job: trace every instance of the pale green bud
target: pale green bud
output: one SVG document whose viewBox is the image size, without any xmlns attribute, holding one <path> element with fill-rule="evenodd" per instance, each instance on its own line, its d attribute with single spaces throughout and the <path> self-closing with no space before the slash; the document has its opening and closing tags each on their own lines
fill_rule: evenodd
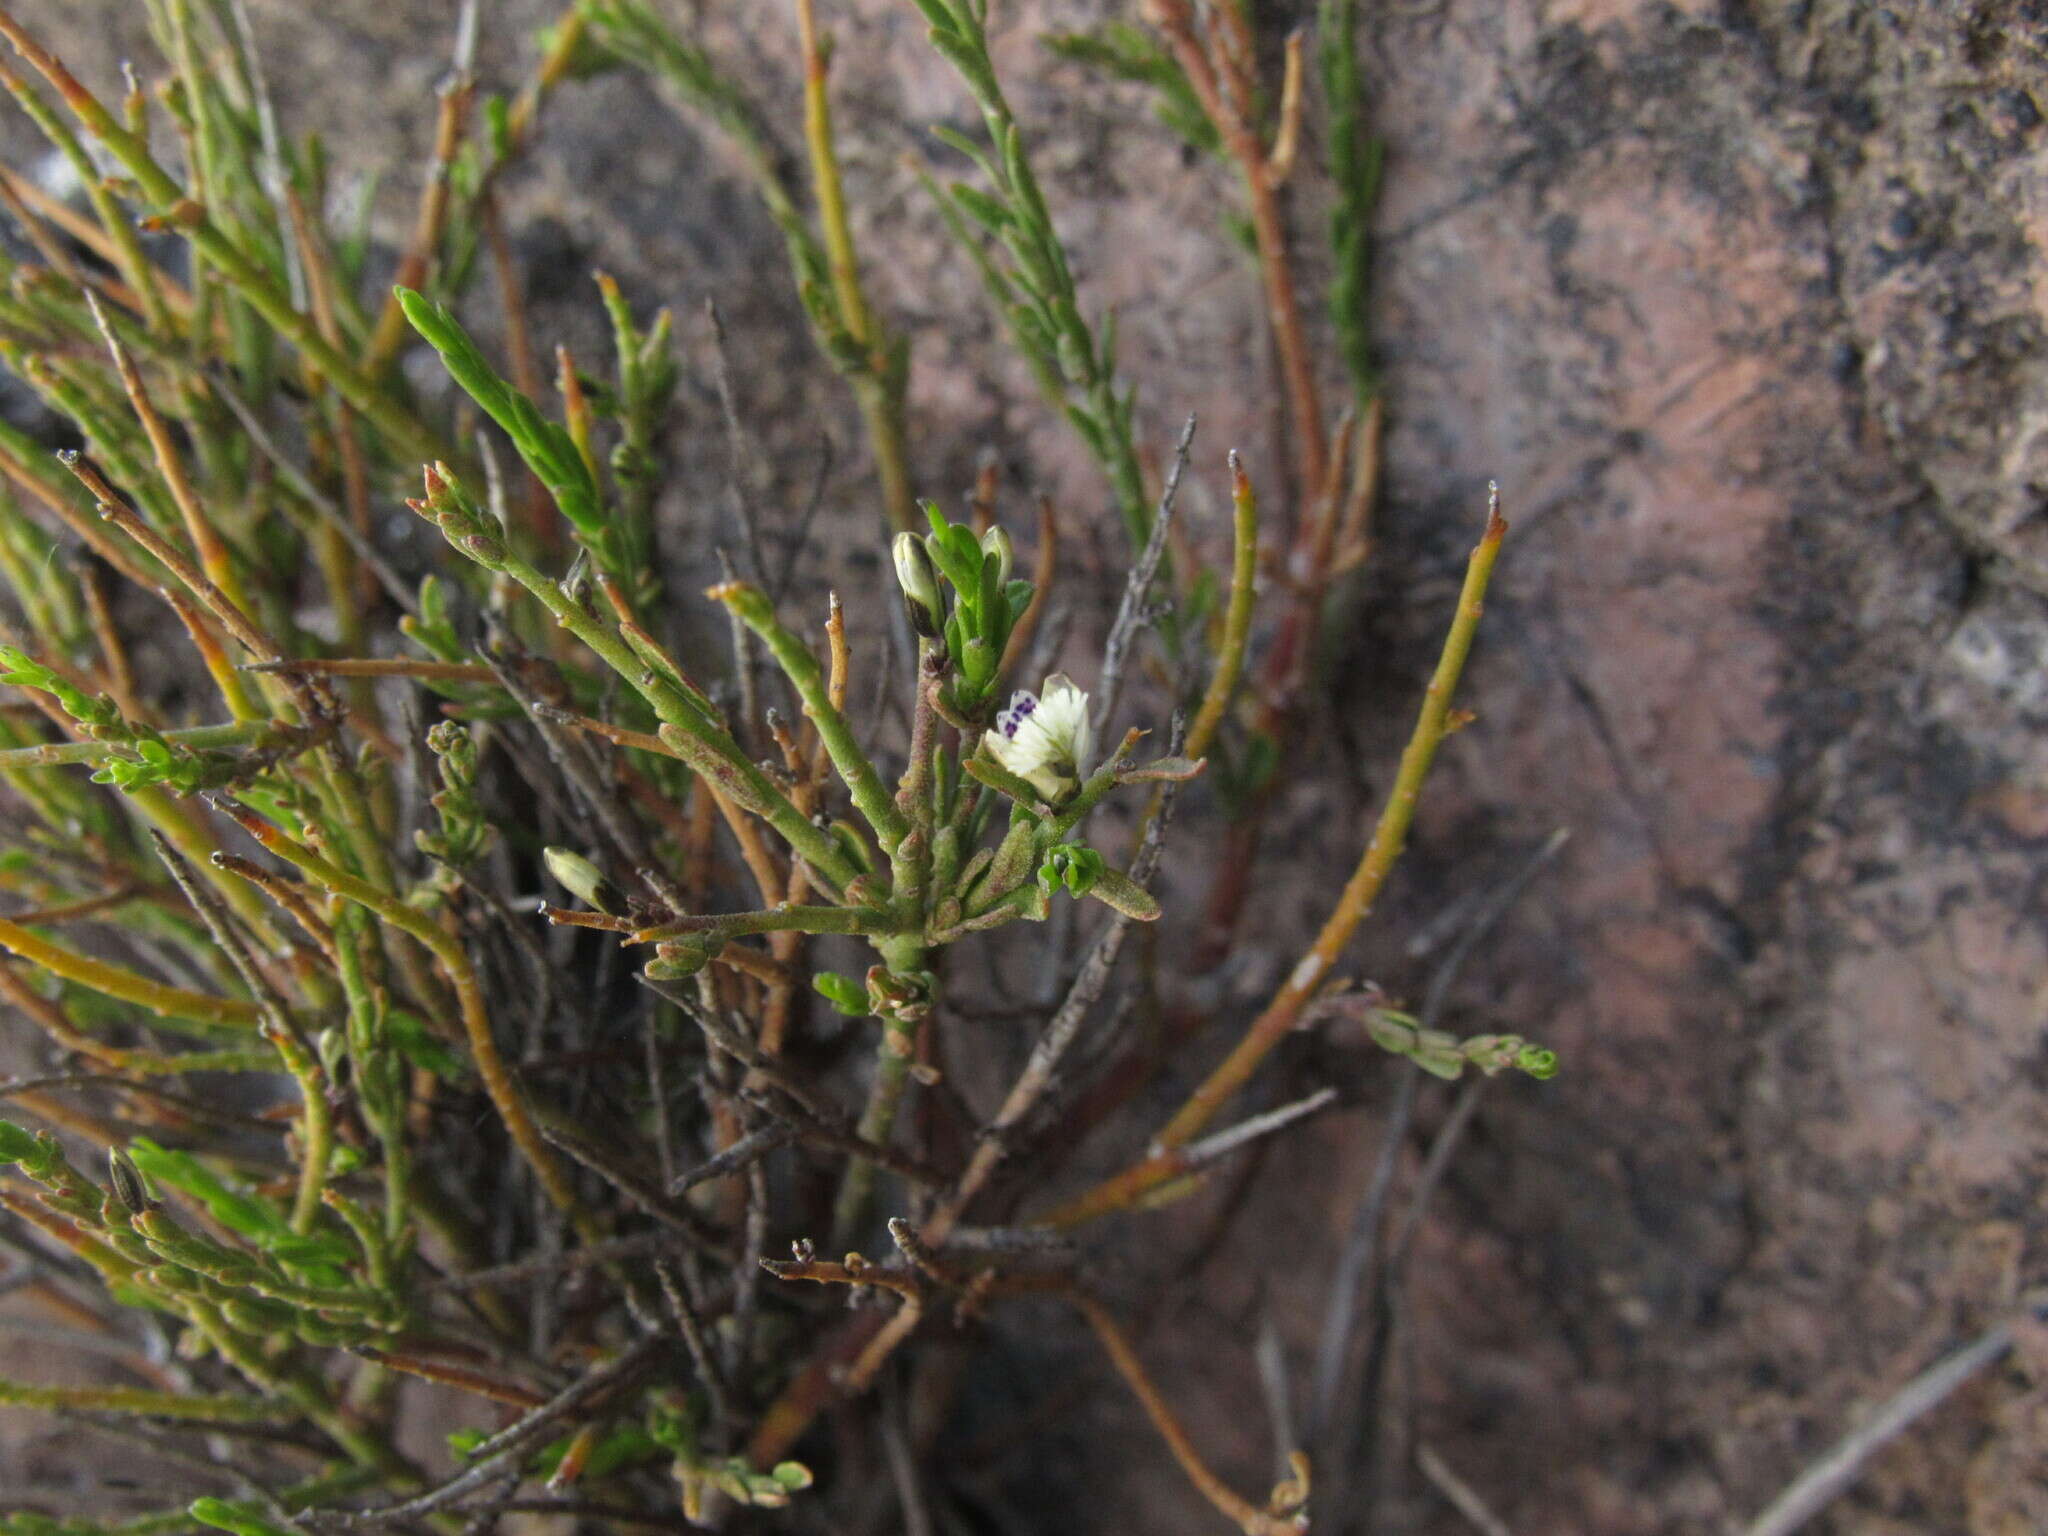
<svg viewBox="0 0 2048 1536">
<path fill-rule="evenodd" d="M 1012 541 L 1007 531 L 999 526 L 992 526 L 982 535 L 981 546 L 985 555 L 994 553 L 998 562 L 998 588 L 1005 586 L 1011 578 L 1014 564 L 1014 550 Z"/>
<path fill-rule="evenodd" d="M 596 911 L 614 916 L 622 915 L 626 904 L 622 893 L 590 860 L 563 847 L 551 846 L 544 849 L 544 861 L 551 876 L 563 887 Z"/>
<path fill-rule="evenodd" d="M 914 631 L 924 638 L 935 638 L 943 632 L 945 618 L 943 601 L 934 565 L 922 539 L 909 531 L 896 534 L 892 547 L 892 554 L 907 616 Z"/>
</svg>

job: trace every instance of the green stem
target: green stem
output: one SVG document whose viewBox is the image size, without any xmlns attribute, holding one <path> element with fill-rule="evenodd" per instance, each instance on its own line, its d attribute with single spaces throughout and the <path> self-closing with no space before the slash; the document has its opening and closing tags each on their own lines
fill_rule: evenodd
<svg viewBox="0 0 2048 1536">
<path fill-rule="evenodd" d="M 302 1106 L 299 1182 L 290 1222 L 293 1232 L 303 1235 L 311 1232 L 319 1214 L 334 1142 L 333 1114 L 327 1098 L 323 1073 L 314 1057 L 288 1029 L 270 1030 L 269 1037 L 299 1089 Z"/>
<path fill-rule="evenodd" d="M 130 1414 L 201 1422 L 251 1424 L 277 1421 L 278 1410 L 259 1399 L 219 1394 L 184 1394 L 133 1388 L 102 1388 L 45 1386 L 0 1379 L 0 1404 L 38 1409 Z"/>
<path fill-rule="evenodd" d="M 1499 512 L 1496 491 L 1483 536 L 1469 558 L 1459 602 L 1393 786 L 1368 845 L 1320 933 L 1233 1050 L 1192 1093 L 1154 1139 L 1154 1148 L 1172 1150 L 1196 1137 L 1296 1025 L 1374 904 L 1400 854 L 1434 756 L 1451 727 L 1450 700 L 1469 656 L 1507 524 Z M 1153 1156 L 1122 1171 L 1038 1219 L 1043 1223 L 1068 1228 L 1129 1205 L 1173 1176 L 1174 1159 Z"/>
<path fill-rule="evenodd" d="M 879 360 L 875 367 L 888 371 L 856 377 L 853 386 L 874 457 L 885 512 L 893 532 L 916 528 L 915 501 L 908 460 L 908 433 L 905 419 L 903 382 L 893 370 L 898 366 L 893 360 Z"/>
<path fill-rule="evenodd" d="M 446 456 L 440 444 L 399 401 L 384 392 L 322 338 L 313 319 L 295 309 L 288 298 L 154 158 L 145 139 L 131 132 L 53 56 L 43 49 L 6 10 L 0 8 L 0 33 L 57 91 L 83 125 L 128 172 L 145 201 L 170 222 L 264 320 L 295 347 L 309 366 L 327 379 L 349 404 L 377 428 L 397 457 L 427 462 Z"/>
<path fill-rule="evenodd" d="M 507 552 L 480 562 L 511 576 L 548 607 L 555 619 L 639 692 L 662 722 L 661 737 L 695 770 L 716 782 L 736 803 L 764 818 L 815 871 L 840 890 L 860 874 L 833 838 L 803 815 L 730 737 L 660 668 L 647 665 L 628 645 L 569 598 L 558 585 L 516 555 Z"/>
<path fill-rule="evenodd" d="M 398 1243 L 408 1225 L 411 1164 L 406 1142 L 404 1079 L 403 1069 L 394 1071 L 393 1050 L 383 1028 L 382 1001 L 370 985 L 363 961 L 363 947 L 370 925 L 365 909 L 345 909 L 334 924 L 337 967 L 347 1004 L 349 1045 L 363 1118 L 383 1150 L 385 1191 L 384 1236 L 386 1247 Z"/>
<path fill-rule="evenodd" d="M 51 973 L 105 995 L 135 1004 L 161 1016 L 208 1024 L 237 1033 L 254 1028 L 260 1015 L 257 1005 L 246 1000 L 202 994 L 163 984 L 85 955 L 78 954 L 47 941 L 28 928 L 0 918 L 0 946 Z"/>
<path fill-rule="evenodd" d="M 1234 532 L 1232 580 L 1216 667 L 1182 749 L 1189 758 L 1201 758 L 1212 742 L 1237 685 L 1246 652 L 1254 603 L 1259 512 L 1254 491 L 1234 449 L 1228 457 L 1233 480 Z"/>
<path fill-rule="evenodd" d="M 824 670 L 805 644 L 779 621 L 768 598 L 757 588 L 742 582 L 727 582 L 711 589 L 709 595 L 720 601 L 766 644 L 800 695 L 806 716 L 814 721 L 836 771 L 847 786 L 856 807 L 873 830 L 884 851 L 893 854 L 910 828 L 840 710 L 832 703 Z"/>
<path fill-rule="evenodd" d="M 873 1082 L 858 1127 L 860 1137 L 877 1146 L 886 1146 L 891 1139 L 916 1053 L 917 1024 L 893 1018 L 884 1020 Z M 839 1252 L 856 1241 L 871 1219 L 877 1167 L 869 1158 L 850 1158 L 835 1205 L 833 1225 L 833 1249 Z M 900 936 L 876 942 L 883 961 L 892 974 L 909 975 L 926 969 L 929 955 L 917 936 Z"/>
<path fill-rule="evenodd" d="M 411 935 L 432 953 L 453 985 L 474 1064 L 496 1110 L 551 1201 L 585 1229 L 591 1226 L 575 1195 L 573 1184 L 542 1138 L 524 1094 L 497 1047 L 485 1004 L 481 981 L 462 943 L 424 914 L 341 869 L 289 837 L 271 823 L 243 807 L 224 800 L 221 806 L 268 850 L 333 892 L 368 909 L 373 915 Z"/>
<path fill-rule="evenodd" d="M 0 771 L 77 764 L 97 764 L 134 754 L 121 742 L 81 741 L 51 744 L 0 751 Z M 174 730 L 162 733 L 164 741 L 193 750 L 219 749 L 257 745 L 273 727 L 273 722 L 262 719 Z"/>
<path fill-rule="evenodd" d="M 14 71 L 0 68 L 0 80 L 71 167 L 115 249 L 122 276 L 143 301 L 150 329 L 161 334 L 169 333 L 169 317 L 152 269 L 131 220 L 124 215 L 106 188 L 106 181 L 68 125 Z"/>
<path fill-rule="evenodd" d="M 399 1453 L 350 1422 L 331 1401 L 324 1389 L 297 1371 L 276 1371 L 260 1352 L 232 1330 L 212 1306 L 196 1299 L 187 1302 L 186 1313 L 199 1333 L 226 1360 L 263 1391 L 285 1398 L 356 1462 L 381 1469 L 398 1487 L 417 1487 L 420 1475 Z"/>
<path fill-rule="evenodd" d="M 797 8 L 804 63 L 805 134 L 822 239 L 840 325 L 863 355 L 863 366 L 852 382 L 874 457 L 886 515 L 892 530 L 911 529 L 917 521 L 908 472 L 901 374 L 890 357 L 890 344 L 866 301 L 838 162 L 827 82 L 826 51 L 815 24 L 814 0 L 798 0 Z"/>
<path fill-rule="evenodd" d="M 793 906 L 735 914 L 688 916 L 632 934 L 634 943 L 661 942 L 695 935 L 719 940 L 761 933 L 792 931 L 885 937 L 893 933 L 883 914 L 867 909 L 827 906 Z"/>
</svg>

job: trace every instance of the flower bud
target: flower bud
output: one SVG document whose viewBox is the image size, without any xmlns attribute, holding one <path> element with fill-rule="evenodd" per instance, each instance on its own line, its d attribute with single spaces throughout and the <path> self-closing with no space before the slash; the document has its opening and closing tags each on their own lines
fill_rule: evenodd
<svg viewBox="0 0 2048 1536">
<path fill-rule="evenodd" d="M 141 1174 L 127 1153 L 117 1148 L 109 1148 L 107 1154 L 110 1179 L 115 1195 L 131 1217 L 149 1209 L 151 1203 Z"/>
<path fill-rule="evenodd" d="M 449 542 L 489 569 L 501 569 L 508 551 L 496 517 L 474 499 L 444 464 L 436 464 L 424 467 L 424 498 L 407 500 L 407 505 L 418 515 L 437 524 Z"/>
<path fill-rule="evenodd" d="M 649 981 L 672 982 L 686 980 L 702 971 L 712 957 L 712 946 L 704 941 L 666 942 L 657 945 L 655 958 L 647 962 L 643 972 Z"/>
<path fill-rule="evenodd" d="M 997 572 L 999 589 L 1007 584 L 1011 577 L 1014 564 L 1014 550 L 1012 541 L 1007 531 L 998 526 L 991 526 L 981 537 L 981 547 L 985 555 L 994 554 L 998 562 Z"/>
<path fill-rule="evenodd" d="M 563 887 L 596 911 L 614 916 L 622 915 L 626 904 L 621 892 L 591 861 L 566 848 L 551 846 L 544 849 L 544 861 L 551 876 Z"/>
<path fill-rule="evenodd" d="M 895 568 L 909 622 L 916 633 L 925 638 L 935 638 L 943 632 L 945 613 L 936 571 L 923 540 L 914 533 L 904 532 L 896 534 L 892 547 Z"/>
</svg>

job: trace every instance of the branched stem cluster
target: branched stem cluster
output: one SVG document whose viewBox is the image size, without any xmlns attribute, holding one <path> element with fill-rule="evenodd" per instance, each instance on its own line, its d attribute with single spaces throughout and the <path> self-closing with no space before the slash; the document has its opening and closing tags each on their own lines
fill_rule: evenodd
<svg viewBox="0 0 2048 1536">
<path fill-rule="evenodd" d="M 1111 315 L 1093 316 L 991 51 L 986 0 L 915 0 L 981 116 L 978 135 L 939 134 L 974 170 L 939 196 L 1026 366 L 1102 470 L 1133 564 L 1087 687 L 1057 668 L 1079 583 L 1061 585 L 1059 523 L 1041 502 L 1034 559 L 1019 560 L 991 459 L 960 520 L 917 496 L 906 344 L 865 287 L 860 158 L 841 155 L 823 0 L 793 0 L 789 100 L 765 100 L 640 0 L 572 0 L 520 80 L 494 90 L 478 36 L 491 8 L 460 5 L 394 285 L 346 227 L 326 147 L 289 136 L 239 0 L 143 0 L 163 55 L 157 77 L 94 90 L 0 5 L 1 84 L 84 184 L 83 212 L 0 170 L 0 204 L 22 237 L 0 261 L 0 366 L 70 426 L 61 449 L 0 421 L 0 1006 L 43 1060 L 1 1088 L 0 1179 L 10 1301 L 89 1319 L 108 1379 L 75 1386 L 0 1381 L 0 1400 L 148 1442 L 199 1482 L 112 1525 L 0 1510 L 0 1536 L 259 1536 L 372 1527 L 460 1532 L 526 1509 L 663 1528 L 839 1493 L 790 1457 L 830 1409 L 914 1482 L 893 1372 L 920 1369 L 919 1330 L 1049 1297 L 1073 1309 L 1200 1495 L 1249 1536 L 1306 1529 L 1306 1460 L 1258 1502 L 1214 1472 L 1062 1229 L 1159 1204 L 1336 1104 L 1335 1084 L 1225 1118 L 1280 1041 L 1327 1010 L 1341 957 L 1399 859 L 1473 639 L 1505 524 L 1493 508 L 1391 795 L 1348 887 L 1282 987 L 1131 1165 L 1063 1199 L 1057 1169 L 1145 1060 L 1121 1009 L 1172 1001 L 1186 923 L 1143 946 L 1173 817 L 1203 818 L 1212 758 L 1240 828 L 1256 825 L 1255 742 L 1283 747 L 1333 573 L 1361 557 L 1378 416 L 1354 368 L 1355 410 L 1331 429 L 1287 237 L 1283 191 L 1304 156 L 1305 48 L 1290 39 L 1276 109 L 1259 92 L 1247 8 L 1158 0 L 1093 58 L 1160 87 L 1183 134 L 1239 169 L 1294 455 L 1277 620 L 1261 613 L 1261 500 L 1233 451 L 1227 562 L 1176 509 L 1183 478 L 1200 479 L 1191 418 L 1162 474 L 1145 460 Z M 782 235 L 814 338 L 854 395 L 892 542 L 858 603 L 795 582 L 810 516 L 748 512 L 722 582 L 684 598 L 680 552 L 718 564 L 678 491 L 685 370 L 671 314 L 639 305 L 629 273 L 595 279 L 608 344 L 542 369 L 506 211 L 550 97 L 625 64 L 652 70 L 734 149 Z M 1371 1039 L 1434 1073 L 1555 1070 L 1551 1053 L 1507 1033 L 1460 1037 L 1375 1002 Z M 406 1431 L 418 1382 L 473 1408 L 452 1471 L 414 1464 Z M 722 359 L 713 383 L 735 449 L 752 437 Z M 804 1284 L 864 1292 L 880 1304 L 827 1315 Z M 844 1257 L 765 1255 L 810 1230 Z M 422 388 L 417 364 L 439 358 L 453 391 Z M 412 487 L 408 505 L 439 538 L 396 537 Z M 498 323 L 474 321 L 483 280 Z"/>
</svg>

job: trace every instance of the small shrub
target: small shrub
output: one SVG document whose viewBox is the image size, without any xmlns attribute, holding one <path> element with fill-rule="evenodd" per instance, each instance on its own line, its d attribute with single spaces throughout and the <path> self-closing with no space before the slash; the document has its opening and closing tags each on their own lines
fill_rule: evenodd
<svg viewBox="0 0 2048 1536">
<path fill-rule="evenodd" d="M 912 349 L 865 297 L 837 165 L 823 40 L 803 0 L 804 103 L 762 102 L 642 0 L 581 0 L 550 31 L 523 91 L 485 97 L 462 66 L 447 84 L 415 233 L 387 293 L 363 241 L 330 223 L 327 150 L 285 136 L 235 0 L 146 0 L 163 54 L 157 81 L 103 97 L 0 9 L 8 89 L 81 178 L 84 214 L 4 179 L 22 249 L 0 295 L 0 361 L 76 434 L 62 452 L 0 422 L 0 572 L 7 586 L 0 993 L 51 1065 L 0 1090 L 33 1130 L 0 1120 L 6 1241 L 73 1308 L 106 1304 L 122 1384 L 76 1389 L 0 1382 L 0 1400 L 60 1412 L 227 1473 L 106 1524 L 29 1504 L 0 1520 L 18 1533 L 438 1527 L 523 1509 L 654 1526 L 850 1496 L 861 1470 L 841 1456 L 812 1493 L 810 1423 L 842 1402 L 877 1465 L 901 1410 L 868 1397 L 922 1331 L 1039 1295 L 1075 1308 L 1206 1498 L 1247 1532 L 1305 1529 L 1308 1464 L 1255 1500 L 1211 1474 L 1062 1233 L 1186 1193 L 1243 1147 L 1326 1107 L 1331 1090 L 1215 1128 L 1269 1052 L 1330 1009 L 1362 1011 L 1373 1041 L 1435 1073 L 1555 1070 L 1551 1055 L 1510 1035 L 1463 1039 L 1333 984 L 1343 950 L 1391 870 L 1439 741 L 1505 525 L 1492 511 L 1378 831 L 1322 930 L 1229 1053 L 1125 1168 L 1077 1192 L 1054 1184 L 1059 1152 L 1093 1128 L 1076 1107 L 1125 935 L 1162 915 L 1154 889 L 1176 794 L 1208 770 L 1238 828 L 1255 828 L 1285 768 L 1333 581 L 1363 558 L 1379 409 L 1363 307 L 1376 155 L 1363 129 L 1348 4 L 1323 7 L 1319 45 L 1339 206 L 1331 325 L 1352 405 L 1330 426 L 1277 200 L 1302 142 L 1304 40 L 1273 91 L 1251 77 L 1249 24 L 1233 5 L 1151 4 L 1148 26 L 1060 40 L 1061 51 L 1152 86 L 1172 127 L 1243 173 L 1236 232 L 1269 301 L 1300 461 L 1269 557 L 1296 574 L 1274 614 L 1256 613 L 1261 510 L 1234 455 L 1229 558 L 1167 538 L 1193 427 L 1154 484 L 1109 319 L 1091 319 L 988 49 L 981 0 L 917 0 L 987 132 L 940 136 L 962 179 L 932 188 L 1046 398 L 1100 465 L 1130 544 L 1131 578 L 1092 676 L 1034 675 L 1057 566 L 1049 516 L 1028 569 L 984 498 L 959 521 L 915 495 L 904 399 Z M 648 69 L 748 167 L 781 231 L 822 361 L 844 377 L 866 432 L 891 593 L 862 592 L 859 652 L 836 595 L 777 596 L 752 559 L 699 598 L 663 543 L 678 365 L 669 315 L 643 316 L 600 276 L 611 356 L 560 359 L 550 402 L 516 307 L 497 356 L 459 319 L 504 243 L 497 185 L 530 147 L 549 96 L 594 71 Z M 1078 953 L 1048 924 L 1031 944 L 1050 1004 L 1026 1011 L 1012 1088 L 977 1127 L 941 1064 L 984 1047 L 969 1016 L 994 930 L 1037 924 L 1074 902 L 1102 909 Z M 471 1406 L 452 1472 L 434 1472 L 399 1429 L 410 1377 Z M 460 389 L 447 411 L 409 389 L 401 355 L 424 342 Z M 681 654 L 684 614 L 701 602 L 730 617 L 732 655 Z M 1141 648 L 1162 661 L 1145 728 L 1125 725 L 1123 679 Z M 379 519 L 400 496 L 441 538 L 394 546 Z M 902 721 L 876 694 L 892 646 Z M 836 1315 L 811 1286 L 876 1303 Z M 783 121 L 802 118 L 805 155 L 783 152 Z"/>
</svg>

